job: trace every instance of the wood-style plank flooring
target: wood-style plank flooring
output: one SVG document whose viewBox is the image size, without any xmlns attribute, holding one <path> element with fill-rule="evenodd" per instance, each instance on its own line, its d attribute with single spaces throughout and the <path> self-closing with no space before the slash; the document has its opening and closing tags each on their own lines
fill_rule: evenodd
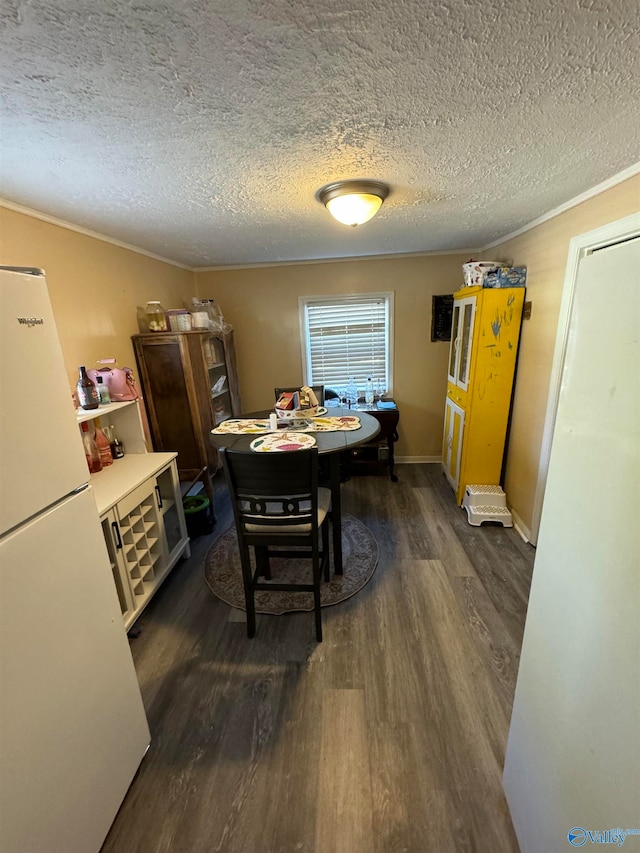
<svg viewBox="0 0 640 853">
<path fill-rule="evenodd" d="M 355 598 L 323 611 L 324 643 L 315 643 L 312 613 L 258 617 L 257 638 L 247 640 L 243 614 L 218 601 L 205 584 L 202 565 L 207 549 L 232 521 L 224 484 L 216 483 L 218 521 L 213 535 L 194 540 L 192 558 L 176 567 L 137 624 L 143 632 L 131 645 L 153 741 L 105 842 L 103 853 L 153 853 L 160 851 L 298 851 L 376 853 L 519 850 L 500 783 L 534 554 L 515 531 L 496 526 L 470 527 L 437 465 L 400 465 L 396 485 L 383 476 L 357 476 L 343 484 L 343 509 L 365 522 L 378 539 L 380 558 L 374 578 Z"/>
</svg>

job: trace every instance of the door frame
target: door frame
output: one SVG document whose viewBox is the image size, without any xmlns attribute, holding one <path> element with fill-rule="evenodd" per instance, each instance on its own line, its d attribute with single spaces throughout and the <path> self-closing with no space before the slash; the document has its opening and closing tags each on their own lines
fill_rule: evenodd
<svg viewBox="0 0 640 853">
<path fill-rule="evenodd" d="M 598 249 L 611 244 L 640 236 L 640 212 L 630 215 L 574 237 L 570 240 L 558 322 L 555 348 L 550 378 L 547 405 L 538 468 L 538 473 L 529 540 L 533 546 L 537 543 L 548 471 L 551 448 L 559 398 L 575 291 L 578 275 L 580 260 Z"/>
</svg>

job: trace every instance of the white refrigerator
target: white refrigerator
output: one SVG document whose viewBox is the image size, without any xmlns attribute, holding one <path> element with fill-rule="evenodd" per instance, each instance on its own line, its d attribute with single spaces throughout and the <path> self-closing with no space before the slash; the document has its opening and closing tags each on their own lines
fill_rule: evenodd
<svg viewBox="0 0 640 853">
<path fill-rule="evenodd" d="M 99 850 L 148 746 L 149 731 L 91 486 L 44 274 L 38 270 L 0 268 L 0 853 L 52 853 L 86 853 Z"/>
</svg>

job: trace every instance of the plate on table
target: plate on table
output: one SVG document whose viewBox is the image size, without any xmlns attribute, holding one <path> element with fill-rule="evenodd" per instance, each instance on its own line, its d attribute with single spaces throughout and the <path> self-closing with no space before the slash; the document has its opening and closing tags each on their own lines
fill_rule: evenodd
<svg viewBox="0 0 640 853">
<path fill-rule="evenodd" d="M 310 448 L 316 445 L 316 441 L 314 437 L 310 435 L 302 433 L 288 431 L 281 433 L 273 433 L 254 439 L 250 445 L 251 450 L 257 452 L 287 452 Z"/>
</svg>

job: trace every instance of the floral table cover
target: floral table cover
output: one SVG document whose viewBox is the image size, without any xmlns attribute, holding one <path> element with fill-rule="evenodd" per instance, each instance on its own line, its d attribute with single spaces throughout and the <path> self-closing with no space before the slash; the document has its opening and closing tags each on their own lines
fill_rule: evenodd
<svg viewBox="0 0 640 853">
<path fill-rule="evenodd" d="M 286 422 L 286 430 L 298 432 L 317 432 L 350 431 L 359 429 L 361 425 L 360 419 L 355 416 L 342 416 L 340 417 L 321 417 L 306 419 L 299 422 Z M 270 429 L 269 418 L 259 419 L 228 419 L 211 431 L 214 434 L 259 434 L 276 432 Z"/>
</svg>

